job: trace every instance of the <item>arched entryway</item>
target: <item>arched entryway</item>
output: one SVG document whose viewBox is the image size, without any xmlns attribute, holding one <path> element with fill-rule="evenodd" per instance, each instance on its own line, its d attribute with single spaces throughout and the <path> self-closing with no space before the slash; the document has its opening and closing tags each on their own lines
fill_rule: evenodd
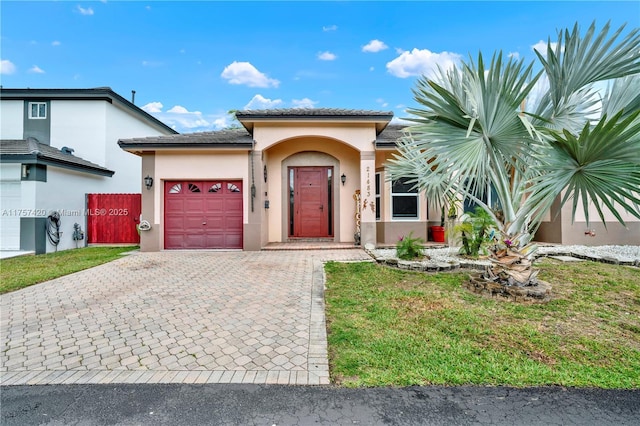
<svg viewBox="0 0 640 426">
<path fill-rule="evenodd" d="M 308 239 L 333 239 L 337 231 L 336 215 L 339 210 L 339 197 L 335 196 L 339 188 L 335 179 L 336 171 L 340 170 L 340 161 L 331 155 L 315 151 L 304 151 L 292 155 L 284 159 L 282 163 L 282 169 L 285 180 L 283 199 L 284 203 L 282 207 L 283 214 L 283 240 Z"/>
</svg>

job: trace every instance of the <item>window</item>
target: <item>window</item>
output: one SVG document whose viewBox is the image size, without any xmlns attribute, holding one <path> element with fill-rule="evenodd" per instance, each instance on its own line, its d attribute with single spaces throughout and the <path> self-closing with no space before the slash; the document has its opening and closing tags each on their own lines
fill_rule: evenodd
<svg viewBox="0 0 640 426">
<path fill-rule="evenodd" d="M 375 216 L 376 220 L 380 220 L 381 218 L 381 210 L 382 206 L 381 201 L 381 174 L 376 172 L 375 177 Z"/>
<path fill-rule="evenodd" d="M 29 119 L 47 119 L 47 104 L 44 102 L 29 102 Z"/>
<path fill-rule="evenodd" d="M 392 219 L 418 219 L 418 198 L 419 196 L 417 188 L 413 188 L 414 184 L 409 182 L 411 178 L 401 178 L 392 182 Z"/>
</svg>

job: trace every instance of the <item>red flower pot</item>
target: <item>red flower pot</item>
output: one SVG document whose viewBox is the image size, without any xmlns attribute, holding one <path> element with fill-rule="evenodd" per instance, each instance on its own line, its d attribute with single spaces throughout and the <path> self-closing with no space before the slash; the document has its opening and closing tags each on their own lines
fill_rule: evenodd
<svg viewBox="0 0 640 426">
<path fill-rule="evenodd" d="M 439 226 L 432 226 L 431 229 L 433 240 L 435 242 L 445 242 L 445 227 Z"/>
</svg>

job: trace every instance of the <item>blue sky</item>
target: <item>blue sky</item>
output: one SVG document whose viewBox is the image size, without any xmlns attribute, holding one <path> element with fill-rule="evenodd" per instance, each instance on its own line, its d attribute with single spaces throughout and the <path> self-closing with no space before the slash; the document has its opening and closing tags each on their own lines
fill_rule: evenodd
<svg viewBox="0 0 640 426">
<path fill-rule="evenodd" d="M 503 2 L 397 2 L 329 1 L 325 2 L 107 1 L 82 2 L 72 1 L 39 2 L 1 1 L 1 82 L 5 88 L 84 88 L 108 86 L 128 100 L 136 89 L 136 104 L 182 133 L 217 129 L 229 124 L 228 110 L 249 108 L 330 107 L 393 111 L 396 117 L 406 117 L 406 108 L 415 105 L 411 91 L 419 74 L 429 74 L 437 64 L 446 68 L 481 51 L 488 56 L 497 50 L 530 61 L 534 60 L 533 46 L 556 38 L 557 30 L 579 24 L 583 32 L 595 19 L 599 28 L 610 20 L 614 29 L 627 22 L 627 29 L 640 27 L 640 1 Z"/>
</svg>

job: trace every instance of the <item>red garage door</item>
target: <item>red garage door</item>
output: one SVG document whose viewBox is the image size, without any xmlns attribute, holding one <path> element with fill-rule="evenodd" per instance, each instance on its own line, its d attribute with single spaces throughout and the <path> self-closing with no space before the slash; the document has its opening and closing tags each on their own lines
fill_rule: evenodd
<svg viewBox="0 0 640 426">
<path fill-rule="evenodd" d="M 181 181 L 165 182 L 165 215 L 165 249 L 242 249 L 242 181 L 231 181 L 213 180 L 211 181 Z"/>
</svg>

